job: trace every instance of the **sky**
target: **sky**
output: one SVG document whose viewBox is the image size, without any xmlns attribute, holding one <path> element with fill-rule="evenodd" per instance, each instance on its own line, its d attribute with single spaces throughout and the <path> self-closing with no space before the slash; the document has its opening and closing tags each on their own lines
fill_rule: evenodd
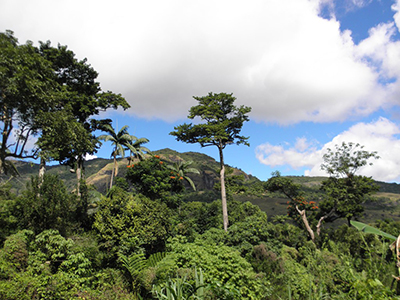
<svg viewBox="0 0 400 300">
<path fill-rule="evenodd" d="M 251 1 L 227 0 L 151 0 L 147 1 L 125 0 L 107 1 L 79 0 L 0 0 L 0 31 L 12 30 L 22 45 L 28 40 L 37 45 L 39 41 L 51 41 L 53 46 L 66 45 L 81 59 L 85 58 L 99 74 L 98 80 L 103 90 L 122 94 L 132 107 L 126 111 L 108 111 L 100 116 L 111 118 L 116 129 L 128 124 L 130 134 L 151 140 L 146 146 L 152 151 L 168 148 L 181 152 L 193 151 L 205 153 L 219 160 L 217 148 L 177 142 L 169 133 L 178 125 L 187 122 L 188 109 L 198 103 L 193 97 L 222 92 L 231 93 L 237 98 L 235 105 L 251 106 L 250 121 L 245 123 L 241 133 L 249 137 L 250 147 L 233 145 L 225 147 L 225 162 L 266 181 L 276 169 L 285 175 L 326 176 L 320 167 L 323 154 L 343 142 L 361 143 L 366 151 L 377 151 L 380 159 L 372 161 L 373 165 L 361 169 L 359 173 L 385 182 L 400 182 L 400 0 L 255 0 Z M 110 158 L 111 144 L 104 143 L 96 156 Z"/>
</svg>

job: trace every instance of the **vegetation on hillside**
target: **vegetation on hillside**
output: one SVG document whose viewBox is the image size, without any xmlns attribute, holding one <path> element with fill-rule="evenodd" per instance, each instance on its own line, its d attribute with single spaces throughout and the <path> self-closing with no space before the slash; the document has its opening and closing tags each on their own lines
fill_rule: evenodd
<svg viewBox="0 0 400 300">
<path fill-rule="evenodd" d="M 147 140 L 132 137 L 124 126 L 118 133 L 111 126 L 111 121 L 93 118 L 102 110 L 128 106 L 122 96 L 100 90 L 96 71 L 83 60 L 77 60 L 73 52 L 63 46 L 53 47 L 48 43 L 19 45 L 12 32 L 0 33 L 0 107 L 3 141 L 0 147 L 0 299 L 176 299 L 208 300 L 227 299 L 400 299 L 399 242 L 389 245 L 400 234 L 400 190 L 396 184 L 375 183 L 371 178 L 356 175 L 358 168 L 366 165 L 378 155 L 350 142 L 338 146 L 323 156 L 328 178 L 283 177 L 277 172 L 266 182 L 223 163 L 222 149 L 233 142 L 247 143 L 247 138 L 238 135 L 249 111 L 247 107 L 235 108 L 231 94 L 211 94 L 198 98 L 200 105 L 191 109 L 191 117 L 205 115 L 206 124 L 199 127 L 186 124 L 174 129 L 179 140 L 214 145 L 218 144 L 221 151 L 220 163 L 202 153 L 181 153 L 168 149 L 151 152 L 142 146 Z M 99 137 L 114 142 L 112 160 L 99 159 L 83 161 L 84 154 L 93 154 L 100 145 Z M 34 134 L 39 136 L 32 153 L 26 153 L 26 143 Z M 16 145 L 8 141 L 13 126 L 19 126 Z M 40 158 L 39 165 L 9 158 Z M 96 129 L 105 129 L 106 135 L 95 137 Z M 47 173 L 42 172 L 49 161 L 62 164 L 47 167 Z M 131 156 L 123 159 L 126 150 Z M 214 107 L 205 107 L 206 102 Z"/>
</svg>

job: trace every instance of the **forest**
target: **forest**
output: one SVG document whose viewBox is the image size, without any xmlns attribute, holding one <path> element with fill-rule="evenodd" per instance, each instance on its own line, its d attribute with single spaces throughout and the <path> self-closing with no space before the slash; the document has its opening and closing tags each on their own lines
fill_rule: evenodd
<svg viewBox="0 0 400 300">
<path fill-rule="evenodd" d="M 177 142 L 191 143 L 218 148 L 219 162 L 201 153 L 179 153 L 170 149 L 154 150 L 146 148 L 147 138 L 130 135 L 128 124 L 116 132 L 110 119 L 100 119 L 100 113 L 110 109 L 126 109 L 130 106 L 121 94 L 101 90 L 96 71 L 84 59 L 80 60 L 65 46 L 54 47 L 48 42 L 19 44 L 12 31 L 0 32 L 0 129 L 2 134 L 0 147 L 0 300 L 41 299 L 286 299 L 400 299 L 400 242 L 396 239 L 400 232 L 400 214 L 397 208 L 400 197 L 400 190 L 396 184 L 386 184 L 358 174 L 361 167 L 372 165 L 380 155 L 350 141 L 337 145 L 324 154 L 322 167 L 327 177 L 315 178 L 283 176 L 275 171 L 267 181 L 262 181 L 224 162 L 224 148 L 231 145 L 248 146 L 248 137 L 240 135 L 242 126 L 249 120 L 250 107 L 235 105 L 235 96 L 224 93 L 210 93 L 202 97 L 193 97 L 199 103 L 190 109 L 188 119 L 197 121 L 170 128 Z M 87 154 L 93 155 L 105 143 L 112 143 L 112 159 L 84 160 Z"/>
</svg>

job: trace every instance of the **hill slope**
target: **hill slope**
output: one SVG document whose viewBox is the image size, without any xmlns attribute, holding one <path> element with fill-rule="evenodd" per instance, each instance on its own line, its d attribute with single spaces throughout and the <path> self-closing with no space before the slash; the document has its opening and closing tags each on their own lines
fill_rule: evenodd
<svg viewBox="0 0 400 300">
<path fill-rule="evenodd" d="M 219 163 L 209 156 L 196 152 L 188 152 L 182 153 L 169 149 L 162 149 L 154 152 L 169 164 L 181 160 L 194 162 L 190 166 L 199 170 L 201 174 L 188 174 L 198 188 L 196 193 L 191 192 L 189 187 L 185 199 L 189 201 L 211 201 L 219 199 L 219 191 L 213 187 L 219 183 Z M 242 201 L 249 201 L 257 205 L 270 216 L 281 214 L 286 214 L 287 199 L 280 195 L 271 195 L 264 190 L 262 181 L 255 177 L 233 167 L 227 166 L 227 185 L 231 192 L 231 199 Z M 377 201 L 368 201 L 365 205 L 366 209 L 364 217 L 368 219 L 388 218 L 400 220 L 400 185 L 396 183 L 377 182 L 381 189 L 376 195 Z M 113 165 L 113 160 L 99 158 L 85 162 L 85 173 L 88 184 L 94 186 L 100 193 L 105 193 L 108 188 Z M 16 164 L 21 176 L 9 180 L 12 186 L 12 191 L 17 194 L 21 193 L 32 176 L 36 176 L 40 170 L 38 165 L 17 160 Z M 293 181 L 300 184 L 306 193 L 312 197 L 318 198 L 320 194 L 319 188 L 325 177 L 289 176 Z M 47 167 L 48 174 L 57 174 L 65 183 L 68 189 L 72 191 L 75 187 L 76 181 L 75 175 L 69 171 L 69 167 L 57 165 Z M 128 162 L 126 158 L 118 160 L 119 170 L 118 177 L 125 177 Z M 2 180 L 8 180 L 3 175 Z"/>
</svg>

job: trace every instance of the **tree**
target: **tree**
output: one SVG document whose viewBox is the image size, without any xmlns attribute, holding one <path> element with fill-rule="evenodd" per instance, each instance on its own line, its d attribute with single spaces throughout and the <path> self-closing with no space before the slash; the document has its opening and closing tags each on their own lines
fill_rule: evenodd
<svg viewBox="0 0 400 300">
<path fill-rule="evenodd" d="M 336 151 L 329 149 L 327 153 L 323 156 L 324 163 L 320 167 L 330 175 L 328 179 L 323 181 L 321 189 L 326 192 L 326 197 L 320 206 L 322 211 L 327 215 L 326 221 L 333 221 L 339 218 L 346 218 L 349 226 L 352 218 L 360 215 L 364 210 L 362 204 L 366 201 L 365 197 L 377 191 L 379 188 L 370 177 L 355 175 L 360 168 L 373 163 L 367 163 L 370 158 L 379 159 L 377 152 L 369 152 L 362 149 L 365 147 L 358 144 L 344 142 L 340 145 L 335 145 Z"/>
<path fill-rule="evenodd" d="M 300 188 L 300 185 L 293 183 L 292 179 L 286 177 L 282 177 L 279 171 L 277 171 L 272 173 L 272 177 L 267 180 L 266 186 L 267 190 L 271 192 L 280 192 L 284 194 L 290 201 L 288 201 L 288 215 L 297 221 L 301 221 L 306 229 L 310 237 L 313 242 L 315 241 L 315 234 L 309 221 L 309 215 L 307 218 L 307 211 L 312 214 L 315 219 L 316 215 L 316 211 L 318 207 L 314 201 L 306 201 L 304 197 L 303 193 Z M 325 216 L 321 216 L 316 226 L 316 232 L 318 236 L 320 235 L 321 225 L 322 227 L 322 222 L 325 218 Z"/>
<path fill-rule="evenodd" d="M 170 225 L 171 212 L 166 205 L 157 201 L 153 201 L 140 194 L 136 194 L 128 193 L 114 186 L 115 192 L 111 198 L 103 197 L 99 204 L 95 217 L 93 227 L 98 234 L 100 242 L 110 255 L 110 259 L 116 261 L 118 253 L 127 255 L 140 249 L 145 249 L 148 254 L 163 251 L 171 230 Z"/>
<path fill-rule="evenodd" d="M 362 167 L 366 166 L 367 164 L 372 165 L 372 163 L 367 163 L 370 158 L 380 159 L 376 151 L 371 152 L 365 151 L 363 146 L 358 143 L 354 143 L 350 142 L 348 143 L 342 142 L 342 145 L 335 145 L 336 150 L 335 151 L 329 148 L 327 149 L 327 153 L 323 155 L 324 162 L 321 166 L 321 169 L 326 171 L 330 176 L 338 178 L 349 178 L 355 175 L 356 172 Z"/>
<path fill-rule="evenodd" d="M 223 153 L 224 148 L 228 145 L 235 143 L 238 145 L 243 144 L 249 146 L 248 137 L 239 135 L 244 122 L 249 121 L 247 114 L 251 111 L 251 107 L 242 106 L 236 107 L 233 102 L 237 99 L 230 94 L 223 93 L 215 94 L 210 92 L 207 96 L 199 97 L 192 97 L 200 103 L 190 108 L 188 118 L 193 119 L 198 117 L 206 123 L 197 124 L 187 123 L 174 127 L 175 131 L 169 133 L 177 138 L 177 140 L 188 143 L 199 143 L 202 147 L 215 146 L 219 149 L 220 163 L 221 199 L 222 205 L 224 230 L 227 231 L 228 225 L 228 218 L 227 203 L 225 187 L 225 167 Z"/>
<path fill-rule="evenodd" d="M 20 228 L 33 230 L 36 234 L 44 230 L 49 229 L 54 229 L 58 230 L 64 234 L 71 226 L 74 220 L 74 214 L 77 210 L 76 203 L 76 195 L 68 192 L 62 180 L 55 175 L 45 174 L 42 181 L 37 177 L 32 177 L 30 182 L 27 184 L 27 188 L 17 200 L 14 212 L 18 220 Z"/>
<path fill-rule="evenodd" d="M 39 124 L 41 113 L 51 110 L 56 104 L 58 96 L 57 83 L 50 63 L 40 55 L 35 47 L 29 41 L 24 45 L 19 45 L 17 40 L 13 35 L 13 31 L 7 31 L 4 33 L 0 33 L 0 122 L 2 126 L 1 131 L 2 137 L 0 143 L 0 170 L 5 173 L 15 174 L 15 168 L 6 158 L 24 159 L 25 158 L 37 158 L 37 148 L 29 152 L 27 148 L 28 142 L 30 137 L 39 133 L 41 128 Z"/>
<path fill-rule="evenodd" d="M 38 51 L 50 64 L 59 87 L 59 96 L 57 104 L 57 110 L 62 110 L 68 112 L 80 125 L 80 129 L 86 130 L 86 134 L 80 134 L 79 138 L 69 142 L 54 145 L 58 150 L 57 159 L 60 163 L 70 165 L 76 174 L 77 178 L 77 192 L 80 196 L 80 183 L 84 176 L 84 157 L 88 154 L 95 154 L 101 143 L 93 133 L 105 124 L 111 124 L 111 119 L 100 120 L 93 117 L 110 108 L 116 109 L 120 107 L 127 110 L 130 106 L 120 94 L 115 94 L 109 91 L 105 92 L 101 90 L 99 82 L 96 81 L 98 74 L 87 62 L 87 59 L 79 60 L 75 58 L 75 54 L 65 46 L 52 47 L 48 40 L 46 43 L 41 42 Z M 77 123 L 72 125 L 76 127 Z"/>
<path fill-rule="evenodd" d="M 102 130 L 108 132 L 108 135 L 102 135 L 98 137 L 101 140 L 108 141 L 112 141 L 113 149 L 111 155 L 114 160 L 114 165 L 112 171 L 110 182 L 110 189 L 112 188 L 113 180 L 114 176 L 118 176 L 118 171 L 117 156 L 125 157 L 125 152 L 136 138 L 127 132 L 128 126 L 123 126 L 118 133 L 115 132 L 111 125 L 105 124 L 102 128 Z"/>
<path fill-rule="evenodd" d="M 127 166 L 128 170 L 126 176 L 127 180 L 131 183 L 138 193 L 140 193 L 153 200 L 159 200 L 174 208 L 179 205 L 179 194 L 185 189 L 180 178 L 171 174 L 171 171 L 161 159 L 158 155 L 156 155 L 135 164 Z"/>
<path fill-rule="evenodd" d="M 138 158 L 140 160 L 144 160 L 145 156 L 145 153 L 150 154 L 151 154 L 151 152 L 148 148 L 141 146 L 144 144 L 149 142 L 150 141 L 146 138 L 138 138 L 134 137 L 136 138 L 130 142 L 127 146 L 130 151 L 130 155 L 128 159 L 128 165 L 130 165 L 134 158 Z"/>
<path fill-rule="evenodd" d="M 41 160 L 41 168 L 39 177 L 42 177 L 44 173 L 45 161 L 55 160 L 62 164 L 70 157 L 74 157 L 75 154 L 85 151 L 85 149 L 95 149 L 98 141 L 93 139 L 90 132 L 87 131 L 84 126 L 75 119 L 75 117 L 65 110 L 57 111 L 45 113 L 42 113 L 41 122 L 42 131 L 35 145 L 41 150 L 38 154 Z"/>
<path fill-rule="evenodd" d="M 172 175 L 178 177 L 179 179 L 183 179 L 187 181 L 190 185 L 195 192 L 196 188 L 194 183 L 187 175 L 186 177 L 186 173 L 191 173 L 200 174 L 200 173 L 197 169 L 188 167 L 193 163 L 192 161 L 184 162 L 183 160 L 179 160 L 172 165 L 167 165 L 168 168 L 172 170 Z"/>
</svg>

